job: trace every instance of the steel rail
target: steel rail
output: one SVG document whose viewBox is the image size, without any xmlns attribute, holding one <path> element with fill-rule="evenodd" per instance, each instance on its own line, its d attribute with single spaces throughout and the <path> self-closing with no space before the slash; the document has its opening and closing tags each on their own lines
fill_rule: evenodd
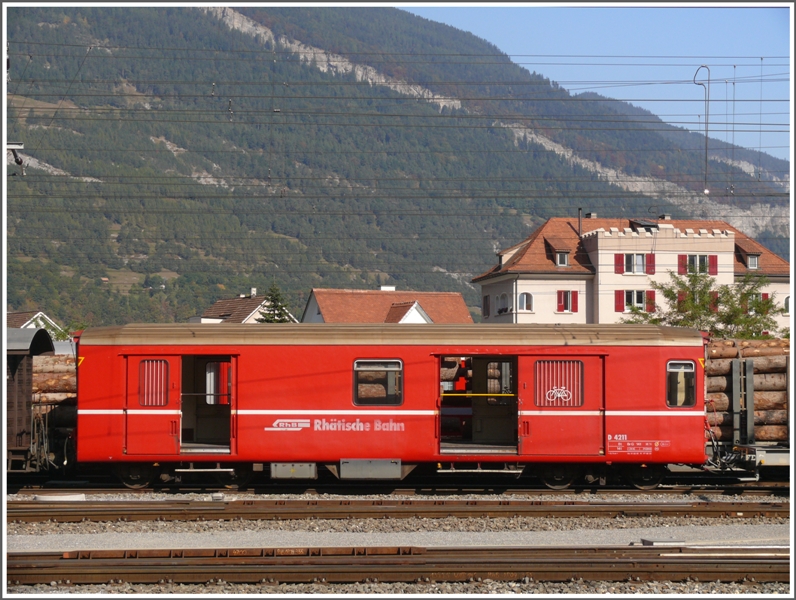
<svg viewBox="0 0 796 600">
<path fill-rule="evenodd" d="M 503 500 L 225 500 L 85 501 L 58 500 L 49 502 L 43 495 L 39 501 L 13 500 L 7 502 L 7 522 L 149 521 L 256 520 L 379 518 L 494 518 L 533 517 L 550 518 L 573 517 L 678 517 L 682 516 L 720 518 L 790 517 L 790 503 L 713 502 L 643 503 L 620 503 L 584 501 Z"/>
<path fill-rule="evenodd" d="M 216 581 L 235 583 L 323 583 L 442 581 L 505 580 L 565 581 L 570 580 L 605 581 L 636 580 L 678 581 L 682 580 L 782 582 L 790 580 L 789 548 L 694 547 L 632 546 L 592 548 L 590 547 L 488 547 L 424 548 L 420 547 L 266 548 L 90 551 L 55 553 L 8 553 L 6 575 L 9 586 L 56 582 L 61 584 L 118 583 L 204 583 Z"/>
</svg>

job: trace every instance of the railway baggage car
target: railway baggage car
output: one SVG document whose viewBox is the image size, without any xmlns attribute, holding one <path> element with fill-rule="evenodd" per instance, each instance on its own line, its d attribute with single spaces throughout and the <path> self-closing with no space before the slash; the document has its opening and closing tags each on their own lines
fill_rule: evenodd
<svg viewBox="0 0 796 600">
<path fill-rule="evenodd" d="M 639 485 L 655 485 L 670 464 L 702 465 L 705 461 L 704 363 L 706 342 L 697 330 L 639 325 L 510 325 L 136 324 L 84 330 L 78 338 L 77 460 L 81 463 L 115 463 L 122 479 L 131 486 L 148 484 L 155 476 L 165 481 L 187 472 L 212 472 L 234 481 L 259 470 L 274 478 L 314 478 L 323 467 L 342 479 L 401 479 L 417 465 L 432 465 L 441 470 L 468 469 L 536 474 L 552 487 L 563 487 L 577 476 L 615 470 Z"/>
</svg>

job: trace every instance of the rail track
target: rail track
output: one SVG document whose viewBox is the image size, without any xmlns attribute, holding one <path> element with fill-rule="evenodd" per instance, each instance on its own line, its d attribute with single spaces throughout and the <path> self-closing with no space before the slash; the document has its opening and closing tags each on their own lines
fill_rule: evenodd
<svg viewBox="0 0 796 600">
<path fill-rule="evenodd" d="M 604 581 L 638 580 L 677 581 L 683 580 L 780 582 L 789 580 L 789 548 L 687 547 L 623 546 L 598 548 L 560 547 L 425 548 L 421 547 L 272 548 L 84 551 L 57 553 L 8 553 L 7 558 L 7 581 L 11 586 L 54 582 L 62 584 L 121 583 L 204 583 L 216 581 L 235 583 L 321 583 L 508 580 L 565 581 L 569 580 Z"/>
<path fill-rule="evenodd" d="M 755 481 L 720 483 L 682 483 L 662 485 L 651 490 L 643 490 L 619 486 L 578 485 L 565 489 L 553 489 L 512 482 L 436 482 L 432 484 L 405 485 L 401 484 L 367 483 L 296 484 L 283 482 L 265 485 L 260 484 L 237 488 L 219 485 L 176 484 L 137 489 L 130 489 L 117 482 L 98 483 L 85 480 L 52 480 L 36 483 L 12 481 L 8 482 L 8 494 L 28 495 L 64 491 L 91 494 L 142 494 L 161 493 L 165 494 L 231 492 L 258 494 L 334 494 L 351 496 L 371 494 L 404 496 L 421 495 L 499 494 L 506 495 L 529 495 L 540 496 L 553 495 L 592 496 L 624 494 L 631 495 L 665 494 L 687 496 L 691 494 L 761 496 L 759 495 L 790 497 L 790 481 Z"/>
<path fill-rule="evenodd" d="M 40 501 L 13 500 L 7 502 L 7 520 L 11 522 L 156 521 L 261 520 L 378 518 L 491 518 L 536 517 L 540 518 L 583 517 L 697 517 L 722 518 L 789 517 L 790 503 L 714 502 L 625 503 L 576 501 L 506 500 L 239 500 L 74 501 L 66 500 L 47 501 L 45 495 Z"/>
</svg>

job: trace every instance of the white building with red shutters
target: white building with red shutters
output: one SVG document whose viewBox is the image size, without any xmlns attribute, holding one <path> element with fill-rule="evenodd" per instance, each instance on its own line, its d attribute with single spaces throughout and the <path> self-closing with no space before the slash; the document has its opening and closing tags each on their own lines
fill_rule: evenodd
<svg viewBox="0 0 796 600">
<path fill-rule="evenodd" d="M 648 311 L 666 301 L 656 295 L 651 282 L 670 283 L 670 272 L 685 274 L 691 267 L 715 277 L 716 285 L 731 284 L 741 279 L 748 273 L 764 276 L 769 280 L 762 295 L 773 298 L 776 304 L 786 308 L 786 314 L 777 318 L 779 328 L 790 326 L 790 267 L 788 262 L 724 221 L 688 220 L 673 220 L 664 215 L 656 219 L 597 218 L 592 212 L 584 218 L 551 218 L 520 243 L 498 253 L 498 263 L 490 270 L 472 280 L 482 286 L 482 323 L 620 323 L 634 305 Z"/>
</svg>

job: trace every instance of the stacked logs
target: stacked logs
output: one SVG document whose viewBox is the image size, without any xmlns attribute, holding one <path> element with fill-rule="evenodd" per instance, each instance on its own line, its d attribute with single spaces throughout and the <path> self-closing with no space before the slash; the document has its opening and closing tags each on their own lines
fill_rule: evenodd
<svg viewBox="0 0 796 600">
<path fill-rule="evenodd" d="M 500 363 L 492 362 L 487 365 L 487 393 L 493 393 L 497 394 L 501 393 L 501 378 Z"/>
<path fill-rule="evenodd" d="M 789 339 L 771 339 L 767 340 L 715 340 L 708 345 L 705 371 L 707 392 L 705 406 L 709 425 L 719 441 L 732 441 L 732 418 L 730 397 L 727 392 L 731 389 L 731 364 L 733 359 L 753 359 L 754 382 L 754 433 L 756 441 L 769 442 L 788 441 L 788 383 Z"/>
<path fill-rule="evenodd" d="M 73 401 L 77 398 L 76 381 L 76 365 L 74 355 L 66 354 L 58 354 L 54 355 L 38 355 L 33 357 L 32 396 L 33 403 L 42 405 L 55 404 L 67 401 Z"/>
<path fill-rule="evenodd" d="M 387 397 L 387 390 L 388 376 L 387 371 L 361 371 L 357 373 L 358 394 L 358 398 L 363 399 L 382 399 Z"/>
</svg>

